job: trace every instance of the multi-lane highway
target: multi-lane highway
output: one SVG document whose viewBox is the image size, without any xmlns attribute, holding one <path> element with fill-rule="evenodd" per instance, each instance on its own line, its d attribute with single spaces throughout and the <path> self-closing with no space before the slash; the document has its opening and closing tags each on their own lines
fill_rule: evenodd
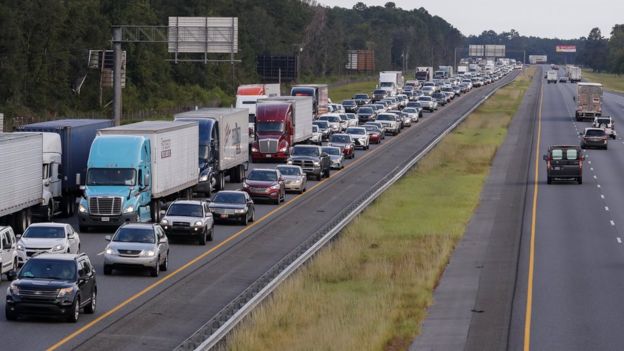
<svg viewBox="0 0 624 351">
<path fill-rule="evenodd" d="M 332 177 L 322 182 L 309 182 L 307 193 L 297 196 L 288 195 L 286 204 L 279 206 L 261 204 L 257 205 L 256 222 L 245 228 L 237 225 L 220 225 L 216 228 L 215 241 L 206 247 L 176 242 L 171 250 L 169 271 L 155 279 L 139 272 L 118 273 L 111 276 L 98 275 L 99 296 L 97 313 L 93 315 L 82 315 L 77 325 L 51 320 L 33 319 L 10 323 L 0 318 L 0 328 L 3 332 L 3 346 L 17 350 L 33 350 L 46 348 L 100 350 L 172 349 L 190 335 L 278 261 L 314 233 L 337 218 L 341 210 L 347 207 L 362 194 L 374 187 L 390 172 L 423 149 L 445 129 L 481 101 L 492 90 L 510 80 L 516 74 L 511 74 L 506 78 L 487 87 L 476 89 L 436 113 L 428 114 L 416 125 L 404 130 L 399 136 L 387 138 L 380 146 L 372 146 L 370 151 L 358 151 L 354 160 L 348 162 L 345 170 L 332 173 Z M 97 270 L 101 272 L 102 254 L 105 244 L 103 233 L 81 233 L 82 249 L 89 255 Z M 2 303 L 8 282 L 3 281 L 0 285 Z M 251 166 L 272 167 L 271 163 Z M 238 188 L 240 184 L 231 184 L 231 188 Z M 69 223 L 76 225 L 74 218 Z"/>
<path fill-rule="evenodd" d="M 592 124 L 574 120 L 576 84 L 544 84 L 535 138 L 540 145 L 533 150 L 528 193 L 530 197 L 525 212 L 523 237 L 509 346 L 513 350 L 619 350 L 624 344 L 624 335 L 620 331 L 620 324 L 624 309 L 621 293 L 624 289 L 624 283 L 620 273 L 624 263 L 624 185 L 621 178 L 624 173 L 624 142 L 621 137 L 609 141 L 609 150 L 585 150 L 586 160 L 583 167 L 584 184 L 578 185 L 574 182 L 564 182 L 547 185 L 545 165 L 541 158 L 550 144 L 579 144 L 578 133 Z M 604 93 L 603 114 L 614 117 L 616 127 L 624 124 L 624 117 L 621 113 L 624 103 L 624 96 Z"/>
</svg>

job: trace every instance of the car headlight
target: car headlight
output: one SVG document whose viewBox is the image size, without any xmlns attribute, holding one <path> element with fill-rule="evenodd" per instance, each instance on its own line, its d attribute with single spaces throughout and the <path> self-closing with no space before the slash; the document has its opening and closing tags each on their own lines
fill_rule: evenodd
<svg viewBox="0 0 624 351">
<path fill-rule="evenodd" d="M 313 165 L 316 166 L 320 166 L 320 162 L 316 161 L 313 161 Z"/>
<path fill-rule="evenodd" d="M 134 206 L 128 206 L 124 211 L 124 213 L 130 213 L 134 212 Z"/>
<path fill-rule="evenodd" d="M 15 284 L 11 284 L 8 289 L 9 293 L 10 294 L 14 295 L 18 295 L 20 294 L 20 290 L 18 286 Z"/>
<path fill-rule="evenodd" d="M 293 163 L 293 161 L 289 159 L 288 161 L 287 159 L 287 163 L 288 165 L 292 165 Z"/>
<path fill-rule="evenodd" d="M 258 152 L 258 149 L 256 147 L 252 147 L 251 150 L 253 152 Z"/>
<path fill-rule="evenodd" d="M 52 249 L 52 251 L 61 251 L 65 250 L 65 246 L 62 244 L 59 244 L 55 245 Z"/>
<path fill-rule="evenodd" d="M 197 221 L 192 225 L 197 226 L 203 226 L 203 222 L 201 221 Z"/>
<path fill-rule="evenodd" d="M 203 175 L 201 176 L 200 176 L 199 180 L 200 182 L 204 182 L 208 180 L 208 175 Z"/>
<path fill-rule="evenodd" d="M 151 257 L 155 256 L 155 252 L 152 250 L 143 250 L 142 253 L 143 256 L 146 256 Z"/>
<path fill-rule="evenodd" d="M 63 298 L 63 297 L 72 295 L 74 291 L 73 287 L 69 287 L 65 288 L 60 288 L 57 297 L 59 298 Z"/>
<path fill-rule="evenodd" d="M 168 224 L 168 220 L 166 219 L 162 219 L 161 222 L 162 225 L 167 225 Z"/>
<path fill-rule="evenodd" d="M 247 183 L 243 183 L 243 188 L 249 188 L 249 185 Z"/>
<path fill-rule="evenodd" d="M 23 244 L 19 243 L 17 245 L 17 250 L 22 251 L 24 251 L 25 248 Z"/>
<path fill-rule="evenodd" d="M 114 250 L 110 248 L 106 248 L 105 253 L 109 255 L 110 255 L 114 254 Z"/>
<path fill-rule="evenodd" d="M 245 209 L 237 209 L 236 208 L 235 213 L 239 214 L 243 214 L 247 212 L 246 211 Z"/>
<path fill-rule="evenodd" d="M 86 213 L 87 211 L 86 207 L 84 205 L 80 204 L 79 207 L 79 212 L 82 213 Z"/>
<path fill-rule="evenodd" d="M 275 190 L 280 189 L 280 185 L 278 184 L 276 184 L 270 187 L 270 188 Z"/>
</svg>

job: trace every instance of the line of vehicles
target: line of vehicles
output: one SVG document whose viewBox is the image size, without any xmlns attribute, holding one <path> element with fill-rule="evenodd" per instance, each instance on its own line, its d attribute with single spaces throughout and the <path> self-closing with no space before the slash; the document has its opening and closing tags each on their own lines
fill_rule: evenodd
<svg viewBox="0 0 624 351">
<path fill-rule="evenodd" d="M 252 91 L 251 105 L 256 108 L 251 120 L 249 108 L 206 108 L 177 114 L 169 121 L 146 121 L 118 126 L 107 120 L 59 120 L 22 126 L 17 132 L 0 134 L 0 161 L 13 166 L 0 168 L 0 191 L 7 196 L 0 197 L 0 272 L 12 281 L 7 291 L 5 314 L 9 321 L 24 315 L 41 314 L 63 315 L 67 321 L 76 322 L 81 311 L 94 313 L 97 302 L 96 270 L 81 248 L 80 234 L 95 228 L 116 228 L 114 234 L 104 236 L 102 273 L 108 275 L 131 269 L 143 270 L 155 277 L 168 269 L 172 241 L 192 241 L 203 246 L 214 239 L 215 225 L 233 223 L 245 226 L 256 219 L 256 202 L 278 204 L 285 201 L 286 192 L 301 193 L 306 192 L 309 179 L 322 180 L 345 166 L 345 159 L 354 158 L 356 149 L 366 150 L 419 121 L 425 110 L 434 111 L 473 87 L 473 80 L 492 81 L 510 72 L 512 68 L 504 67 L 491 74 L 402 82 L 402 74 L 384 74 L 385 81 L 394 80 L 381 100 L 360 92 L 341 104 L 330 103 L 327 85 L 293 85 L 290 96 L 271 96 L 270 89 Z M 55 217 L 69 217 L 77 213 L 79 231 L 69 224 L 54 222 Z M 225 180 L 242 185 L 237 190 L 225 190 Z M 249 160 L 259 163 L 269 161 L 266 166 L 249 169 Z M 253 141 L 248 131 L 253 120 Z M 33 217 L 42 222 L 31 223 Z"/>
</svg>

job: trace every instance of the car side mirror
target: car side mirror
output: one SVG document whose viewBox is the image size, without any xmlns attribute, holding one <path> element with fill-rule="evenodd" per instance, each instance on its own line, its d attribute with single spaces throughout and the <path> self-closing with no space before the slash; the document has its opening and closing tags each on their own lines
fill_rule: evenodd
<svg viewBox="0 0 624 351">
<path fill-rule="evenodd" d="M 74 239 L 75 237 L 75 233 L 72 233 L 68 235 L 68 239 Z"/>
<path fill-rule="evenodd" d="M 105 238 L 106 241 L 111 241 L 112 239 L 111 235 L 106 235 Z"/>
<path fill-rule="evenodd" d="M 544 161 L 548 161 L 548 156 L 547 155 L 543 155 L 543 159 Z"/>
<path fill-rule="evenodd" d="M 15 236 L 18 241 L 21 237 L 23 235 L 21 234 L 16 234 Z"/>
</svg>

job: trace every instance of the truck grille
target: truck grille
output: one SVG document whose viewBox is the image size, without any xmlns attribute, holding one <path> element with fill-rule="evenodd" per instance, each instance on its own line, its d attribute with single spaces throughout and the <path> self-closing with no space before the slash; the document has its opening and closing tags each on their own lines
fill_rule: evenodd
<svg viewBox="0 0 624 351">
<path fill-rule="evenodd" d="M 89 209 L 91 214 L 96 215 L 120 215 L 121 213 L 122 197 L 89 197 Z"/>
<path fill-rule="evenodd" d="M 26 300 L 35 301 L 53 301 L 57 298 L 58 294 L 58 289 L 49 290 L 45 290 L 28 288 L 19 288 L 19 295 L 22 299 Z"/>
<path fill-rule="evenodd" d="M 295 165 L 300 166 L 303 168 L 310 168 L 314 167 L 313 161 L 305 160 L 306 161 L 298 160 L 293 160 L 292 164 Z"/>
<path fill-rule="evenodd" d="M 176 221 L 172 222 L 172 224 L 174 227 L 186 227 L 186 228 L 190 227 L 190 223 L 186 222 L 178 222 Z"/>
<path fill-rule="evenodd" d="M 259 140 L 259 151 L 262 153 L 277 153 L 278 149 L 278 140 L 276 139 L 263 139 Z"/>
</svg>

